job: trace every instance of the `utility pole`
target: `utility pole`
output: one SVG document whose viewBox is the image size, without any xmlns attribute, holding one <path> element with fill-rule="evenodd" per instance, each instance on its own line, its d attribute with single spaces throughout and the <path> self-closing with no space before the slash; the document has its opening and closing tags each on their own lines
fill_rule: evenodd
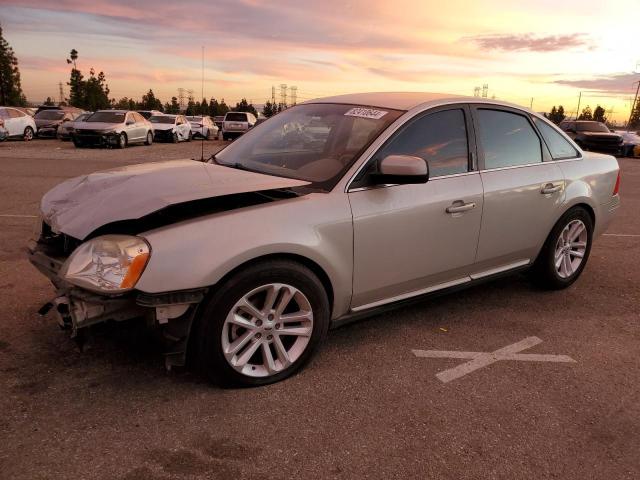
<svg viewBox="0 0 640 480">
<path fill-rule="evenodd" d="M 480 97 L 480 90 L 481 90 L 479 86 L 475 86 L 477 87 L 474 87 L 474 97 Z"/>
<path fill-rule="evenodd" d="M 284 109 L 287 105 L 287 84 L 281 84 L 280 87 L 280 91 L 281 103 Z"/>
<path fill-rule="evenodd" d="M 581 96 L 581 92 L 579 93 L 579 97 L 578 106 L 576 112 L 576 119 L 574 120 L 578 120 L 580 110 Z"/>
<path fill-rule="evenodd" d="M 635 109 L 638 97 L 638 95 L 640 91 L 640 81 L 636 81 L 638 82 L 633 82 L 638 84 L 638 85 L 634 99 L 632 103 L 631 111 L 630 114 L 629 119 L 627 123 L 627 130 L 629 130 L 631 124 L 631 120 Z"/>
<path fill-rule="evenodd" d="M 59 105 L 60 105 L 64 102 L 64 98 L 63 83 L 61 82 L 59 82 Z"/>
<path fill-rule="evenodd" d="M 292 106 L 297 104 L 297 86 L 292 86 L 290 87 L 291 93 L 291 102 Z"/>
<path fill-rule="evenodd" d="M 178 89 L 178 99 L 179 107 L 180 111 L 183 111 L 184 107 L 185 91 L 185 89 L 181 87 L 179 88 Z"/>
<path fill-rule="evenodd" d="M 533 109 L 533 105 L 534 97 L 531 97 L 530 107 L 531 111 Z"/>
<path fill-rule="evenodd" d="M 274 106 L 276 104 L 275 97 L 275 86 L 272 85 L 271 92 L 271 101 Z"/>
<path fill-rule="evenodd" d="M 488 84 L 483 84 L 482 91 L 482 96 L 483 98 L 487 98 L 488 96 L 488 88 L 489 88 Z"/>
</svg>

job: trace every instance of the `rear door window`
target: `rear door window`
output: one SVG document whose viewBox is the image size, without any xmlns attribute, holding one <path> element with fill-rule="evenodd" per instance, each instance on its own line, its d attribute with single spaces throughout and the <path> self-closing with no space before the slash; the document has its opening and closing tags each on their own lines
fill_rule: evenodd
<svg viewBox="0 0 640 480">
<path fill-rule="evenodd" d="M 478 124 L 478 139 L 484 155 L 484 169 L 491 169 L 540 163 L 543 161 L 542 152 L 542 146 L 539 138 L 528 118 L 523 115 L 502 110 L 486 109 L 476 109 Z"/>
</svg>

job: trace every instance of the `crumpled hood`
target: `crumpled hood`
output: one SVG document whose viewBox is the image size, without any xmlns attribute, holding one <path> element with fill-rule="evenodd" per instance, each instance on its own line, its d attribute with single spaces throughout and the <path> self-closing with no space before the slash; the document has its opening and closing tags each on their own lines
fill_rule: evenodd
<svg viewBox="0 0 640 480">
<path fill-rule="evenodd" d="M 41 211 L 43 218 L 55 232 L 61 232 L 81 240 L 103 225 L 122 220 L 134 220 L 172 205 L 195 200 L 233 194 L 303 186 L 310 182 L 273 176 L 189 160 L 176 160 L 135 165 L 99 172 L 67 180 L 46 193 L 41 202 Z"/>
<path fill-rule="evenodd" d="M 173 124 L 168 124 L 152 123 L 153 127 L 154 130 L 159 131 L 171 130 L 176 126 Z"/>
</svg>

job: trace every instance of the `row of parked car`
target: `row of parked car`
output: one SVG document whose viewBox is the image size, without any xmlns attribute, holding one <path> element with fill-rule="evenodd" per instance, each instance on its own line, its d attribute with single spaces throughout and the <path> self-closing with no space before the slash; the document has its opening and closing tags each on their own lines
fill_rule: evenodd
<svg viewBox="0 0 640 480">
<path fill-rule="evenodd" d="M 11 138 L 21 138 L 28 141 L 36 137 L 47 137 L 73 141 L 76 147 L 95 146 L 105 146 L 123 148 L 130 144 L 141 143 L 149 145 L 155 141 L 182 142 L 198 138 L 209 139 L 221 137 L 225 140 L 230 140 L 245 133 L 257 123 L 256 117 L 248 112 L 229 112 L 223 117 L 172 115 L 153 110 L 132 111 L 128 110 L 101 110 L 94 112 L 87 112 L 71 107 L 43 107 L 38 109 L 33 116 L 25 109 L 14 107 L 0 107 L 0 140 Z"/>
</svg>

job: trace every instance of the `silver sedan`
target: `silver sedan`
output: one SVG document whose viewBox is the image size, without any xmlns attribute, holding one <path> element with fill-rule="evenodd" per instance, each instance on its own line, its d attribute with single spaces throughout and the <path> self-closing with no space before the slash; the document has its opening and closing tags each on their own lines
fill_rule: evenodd
<svg viewBox="0 0 640 480">
<path fill-rule="evenodd" d="M 210 379 L 225 385 L 263 385 L 283 379 L 297 371 L 309 358 L 330 327 L 398 305 L 502 275 L 526 270 L 534 282 L 548 289 L 563 289 L 574 283 L 584 270 L 594 239 L 606 229 L 619 205 L 619 168 L 615 157 L 582 151 L 570 138 L 540 115 L 517 106 L 491 100 L 431 94 L 391 93 L 346 95 L 299 104 L 266 121 L 204 163 L 188 160 L 145 164 L 102 172 L 66 181 L 48 192 L 41 201 L 42 231 L 30 245 L 30 261 L 56 285 L 55 307 L 60 324 L 77 335 L 98 322 L 144 317 L 164 338 L 167 366 L 184 365 L 189 353 Z"/>
</svg>

